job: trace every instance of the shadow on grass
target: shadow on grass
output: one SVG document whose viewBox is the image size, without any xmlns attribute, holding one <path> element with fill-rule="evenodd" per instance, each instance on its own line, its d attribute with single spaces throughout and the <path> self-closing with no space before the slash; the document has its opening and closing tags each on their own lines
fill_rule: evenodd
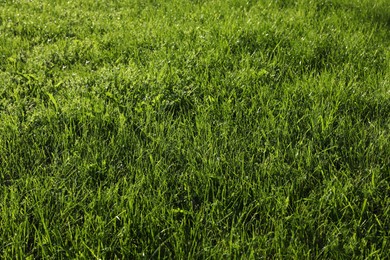
<svg viewBox="0 0 390 260">
<path fill-rule="evenodd" d="M 378 6 L 374 8 L 369 12 L 369 16 L 374 23 L 379 25 L 382 26 L 388 27 L 390 30 L 390 4 L 388 7 L 384 6 Z M 390 37 L 390 33 L 389 31 L 389 35 Z"/>
</svg>

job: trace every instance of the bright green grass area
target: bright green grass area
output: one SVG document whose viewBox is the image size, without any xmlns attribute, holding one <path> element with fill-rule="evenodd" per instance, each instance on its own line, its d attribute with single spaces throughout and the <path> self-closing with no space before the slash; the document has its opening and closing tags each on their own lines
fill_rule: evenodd
<svg viewBox="0 0 390 260">
<path fill-rule="evenodd" d="M 1 0 L 0 5 L 0 259 L 137 259 L 141 258 L 210 259 L 384 259 L 390 256 L 390 4 L 387 0 L 282 0 L 209 0 L 138 0 L 116 1 L 90 0 L 51 1 Z"/>
</svg>

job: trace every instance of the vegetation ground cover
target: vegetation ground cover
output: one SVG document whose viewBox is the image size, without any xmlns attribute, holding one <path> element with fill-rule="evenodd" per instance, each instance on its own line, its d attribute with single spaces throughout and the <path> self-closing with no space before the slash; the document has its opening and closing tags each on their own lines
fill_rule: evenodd
<svg viewBox="0 0 390 260">
<path fill-rule="evenodd" d="M 208 0 L 138 0 L 110 1 L 92 0 L 46 1 L 2 0 L 0 6 L 0 253 L 2 259 L 78 258 L 83 259 L 138 259 L 143 258 L 210 259 L 233 258 L 262 259 L 313 259 L 384 259 L 389 257 L 390 203 L 389 171 L 390 165 L 390 6 L 387 0 L 295 0 Z"/>
</svg>

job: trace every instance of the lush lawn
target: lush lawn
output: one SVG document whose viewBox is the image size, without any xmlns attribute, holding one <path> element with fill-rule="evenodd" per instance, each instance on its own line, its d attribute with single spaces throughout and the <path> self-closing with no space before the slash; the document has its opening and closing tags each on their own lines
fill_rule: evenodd
<svg viewBox="0 0 390 260">
<path fill-rule="evenodd" d="M 118 1 L 88 0 L 53 1 L 1 0 L 0 5 L 0 259 L 108 259 L 123 258 L 228 259 L 232 258 L 263 259 L 384 259 L 390 256 L 390 6 L 389 0 L 222 0 L 136 0 Z"/>
</svg>

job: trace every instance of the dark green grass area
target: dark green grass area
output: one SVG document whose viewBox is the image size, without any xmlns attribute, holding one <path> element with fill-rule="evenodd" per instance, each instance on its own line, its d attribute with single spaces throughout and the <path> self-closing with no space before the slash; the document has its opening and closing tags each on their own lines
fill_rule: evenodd
<svg viewBox="0 0 390 260">
<path fill-rule="evenodd" d="M 388 0 L 317 0 L 259 0 L 209 0 L 147 0 L 108 1 L 94 0 L 48 1 L 2 0 L 0 8 L 0 259 L 7 259 L 361 259 L 387 259 L 390 255 L 390 7 Z"/>
</svg>

